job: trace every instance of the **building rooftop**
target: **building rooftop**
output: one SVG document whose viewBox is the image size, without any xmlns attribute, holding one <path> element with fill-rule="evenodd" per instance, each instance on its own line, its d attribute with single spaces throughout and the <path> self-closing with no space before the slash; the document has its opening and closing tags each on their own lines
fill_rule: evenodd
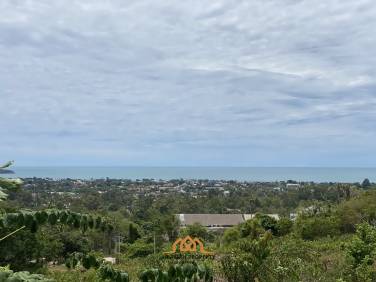
<svg viewBox="0 0 376 282">
<path fill-rule="evenodd" d="M 256 214 L 178 214 L 179 219 L 181 223 L 181 226 L 194 225 L 192 224 L 198 223 L 206 227 L 213 228 L 220 227 L 224 228 L 225 227 L 229 227 L 237 225 L 251 219 L 255 217 Z M 277 220 L 279 220 L 278 214 L 266 214 L 269 216 Z"/>
<path fill-rule="evenodd" d="M 244 218 L 243 218 L 242 214 L 180 214 L 179 216 L 181 223 L 183 226 L 187 225 L 191 225 L 195 223 L 198 223 L 204 226 L 211 227 L 224 227 L 233 226 L 241 223 L 244 222 Z"/>
</svg>

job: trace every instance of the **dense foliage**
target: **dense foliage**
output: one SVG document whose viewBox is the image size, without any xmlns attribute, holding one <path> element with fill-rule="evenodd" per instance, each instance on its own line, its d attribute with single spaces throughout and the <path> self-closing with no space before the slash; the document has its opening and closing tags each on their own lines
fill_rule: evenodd
<svg viewBox="0 0 376 282">
<path fill-rule="evenodd" d="M 14 272 L 7 267 L 0 267 L 0 281 L 3 282 L 53 282 L 54 280 L 47 278 L 40 274 L 30 274 L 29 272 L 25 271 L 18 272 Z"/>
<path fill-rule="evenodd" d="M 195 263 L 190 263 L 174 264 L 170 265 L 170 266 L 166 272 L 160 269 L 153 268 L 144 270 L 140 275 L 140 280 L 143 282 L 197 282 L 195 281 L 209 282 L 213 281 L 213 274 L 212 269 L 205 264 L 199 264 Z"/>
<path fill-rule="evenodd" d="M 5 238 L 0 241 L 0 265 L 11 267 L 2 271 L 8 277 L 34 275 L 35 279 L 54 279 L 58 281 L 160 281 L 210 281 L 215 278 L 230 281 L 350 281 L 376 281 L 376 186 L 368 180 L 351 184 L 321 183 L 299 183 L 289 188 L 293 181 L 285 182 L 255 183 L 228 181 L 190 180 L 140 180 L 136 181 L 111 179 L 93 180 L 77 180 L 23 179 L 23 183 L 19 180 L 9 180 L 2 178 L 0 182 L 0 238 Z M 256 213 L 255 217 L 232 228 L 211 230 L 197 223 L 180 229 L 179 218 L 174 215 L 181 213 Z M 216 258 L 209 260 L 191 258 L 167 259 L 161 254 L 169 249 L 176 238 L 187 235 L 200 238 L 205 242 L 205 248 L 216 252 Z M 102 259 L 107 256 L 115 257 L 118 263 L 113 266 Z M 279 214 L 279 219 L 268 217 L 268 213 Z M 34 274 L 19 271 L 28 271 Z"/>
</svg>

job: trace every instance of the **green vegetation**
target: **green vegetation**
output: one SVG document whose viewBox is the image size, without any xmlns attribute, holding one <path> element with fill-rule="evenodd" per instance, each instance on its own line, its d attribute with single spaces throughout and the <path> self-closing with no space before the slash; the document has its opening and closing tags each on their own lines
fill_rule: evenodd
<svg viewBox="0 0 376 282">
<path fill-rule="evenodd" d="M 376 281 L 376 186 L 367 179 L 360 183 L 347 184 L 325 183 L 299 183 L 299 187 L 289 188 L 286 182 L 260 183 L 198 180 L 194 181 L 175 180 L 169 181 L 139 180 L 70 180 L 29 179 L 17 180 L 0 178 L 0 267 L 0 281 L 200 281 L 211 281 L 215 279 L 244 282 L 250 281 L 334 281 Z M 209 229 L 197 223 L 180 228 L 179 218 L 174 215 L 181 213 L 257 213 L 251 219 L 233 227 L 224 229 Z M 201 238 L 205 245 L 205 249 L 216 252 L 215 258 L 184 255 L 169 258 L 163 255 L 163 251 L 169 251 L 176 238 L 188 236 Z M 105 261 L 105 257 L 117 258 L 115 266 Z M 265 215 L 269 213 L 279 214 L 279 220 Z"/>
<path fill-rule="evenodd" d="M 18 272 L 14 272 L 7 267 L 0 267 L 0 281 L 13 282 L 23 281 L 36 282 L 38 281 L 43 282 L 52 282 L 55 280 L 46 278 L 43 275 L 39 274 L 30 274 L 30 273 L 26 271 Z"/>
<path fill-rule="evenodd" d="M 167 271 L 163 271 L 160 269 L 148 269 L 143 271 L 140 275 L 140 280 L 143 282 L 169 282 L 167 281 L 176 282 L 189 282 L 198 281 L 209 282 L 213 281 L 213 276 L 212 269 L 205 264 L 198 264 L 194 262 L 192 263 L 175 264 L 171 265 Z"/>
<path fill-rule="evenodd" d="M 23 182 L 19 179 L 8 179 L 0 177 L 0 202 L 6 199 L 7 199 L 8 196 L 7 191 L 14 191 L 19 189 L 22 183 Z M 3 169 L 7 168 L 13 164 L 13 163 L 14 162 L 10 161 L 3 165 L 0 165 L 0 174 Z"/>
</svg>

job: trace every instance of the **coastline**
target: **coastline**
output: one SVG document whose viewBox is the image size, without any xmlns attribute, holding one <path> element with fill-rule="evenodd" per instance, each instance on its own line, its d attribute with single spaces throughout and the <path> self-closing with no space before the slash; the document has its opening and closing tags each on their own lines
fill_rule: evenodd
<svg viewBox="0 0 376 282">
<path fill-rule="evenodd" d="M 337 168 L 333 167 L 329 168 L 311 167 L 14 167 L 14 173 L 7 176 L 11 177 L 30 178 L 72 179 L 81 179 L 85 180 L 96 179 L 125 179 L 136 180 L 149 179 L 162 180 L 183 179 L 187 180 L 192 179 L 202 179 L 234 181 L 261 182 L 275 182 L 292 180 L 302 182 L 321 182 L 356 183 L 368 178 L 372 181 L 376 181 L 376 168 L 351 168 L 347 167 Z M 8 175 L 3 173 L 2 175 Z"/>
</svg>

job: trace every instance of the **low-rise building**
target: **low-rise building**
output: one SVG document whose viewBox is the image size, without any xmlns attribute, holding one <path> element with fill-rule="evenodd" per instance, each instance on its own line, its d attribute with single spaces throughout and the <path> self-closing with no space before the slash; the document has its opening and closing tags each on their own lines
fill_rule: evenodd
<svg viewBox="0 0 376 282">
<path fill-rule="evenodd" d="M 246 221 L 254 218 L 257 214 L 177 214 L 180 221 L 181 227 L 183 227 L 197 223 L 210 229 L 220 229 L 232 227 Z M 279 214 L 266 214 L 269 216 L 279 221 Z"/>
<path fill-rule="evenodd" d="M 287 183 L 286 186 L 287 189 L 298 189 L 300 186 L 300 184 L 296 183 Z"/>
</svg>

